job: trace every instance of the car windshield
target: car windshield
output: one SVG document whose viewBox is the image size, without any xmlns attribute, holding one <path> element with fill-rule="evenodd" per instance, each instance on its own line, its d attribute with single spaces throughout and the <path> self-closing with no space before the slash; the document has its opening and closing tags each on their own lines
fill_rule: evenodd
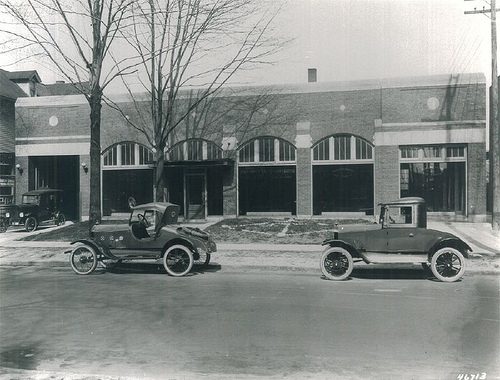
<svg viewBox="0 0 500 380">
<path fill-rule="evenodd" d="M 37 195 L 23 195 L 22 199 L 22 203 L 27 204 L 34 204 L 38 205 L 39 203 L 39 196 Z"/>
<path fill-rule="evenodd" d="M 148 223 L 148 228 L 153 228 L 157 226 L 161 219 L 161 215 L 162 214 L 157 211 L 153 210 L 146 210 L 143 209 L 139 210 L 134 210 L 131 217 L 131 222 L 140 221 L 141 221 L 142 217 L 143 216 Z"/>
</svg>

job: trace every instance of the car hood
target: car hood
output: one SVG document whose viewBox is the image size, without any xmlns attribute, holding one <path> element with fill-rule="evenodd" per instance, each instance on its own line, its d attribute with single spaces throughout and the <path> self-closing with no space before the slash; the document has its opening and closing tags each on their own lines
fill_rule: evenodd
<svg viewBox="0 0 500 380">
<path fill-rule="evenodd" d="M 121 231 L 128 228 L 129 227 L 128 223 L 124 223 L 122 224 L 97 224 L 92 227 L 91 231 L 94 232 L 110 233 L 112 232 Z"/>
<path fill-rule="evenodd" d="M 12 205 L 8 206 L 7 211 L 13 213 L 17 213 L 22 212 L 26 213 L 27 212 L 31 212 L 36 210 L 40 207 L 38 205 L 32 204 L 20 204 L 16 205 Z"/>
</svg>

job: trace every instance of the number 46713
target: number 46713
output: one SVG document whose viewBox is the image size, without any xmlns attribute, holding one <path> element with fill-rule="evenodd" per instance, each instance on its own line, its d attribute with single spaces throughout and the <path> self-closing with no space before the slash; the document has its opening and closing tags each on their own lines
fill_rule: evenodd
<svg viewBox="0 0 500 380">
<path fill-rule="evenodd" d="M 464 373 L 460 373 L 457 377 L 457 380 L 484 380 L 487 378 L 487 374 L 485 373 L 468 374 Z"/>
</svg>

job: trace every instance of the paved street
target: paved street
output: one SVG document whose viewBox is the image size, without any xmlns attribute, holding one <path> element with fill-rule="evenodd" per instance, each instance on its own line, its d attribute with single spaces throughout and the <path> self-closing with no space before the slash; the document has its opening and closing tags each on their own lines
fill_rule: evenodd
<svg viewBox="0 0 500 380">
<path fill-rule="evenodd" d="M 68 268 L 17 267 L 0 269 L 0 374 L 9 379 L 14 373 L 43 375 L 53 373 L 69 378 L 117 376 L 135 378 L 232 378 L 251 377 L 274 378 L 373 378 L 456 379 L 459 373 L 487 373 L 488 380 L 499 376 L 500 339 L 498 275 L 466 275 L 461 282 L 446 284 L 426 279 L 422 270 L 356 270 L 352 280 L 341 282 L 323 281 L 319 274 L 306 273 L 220 270 L 219 266 L 181 278 L 168 277 L 158 265 L 124 265 L 112 273 L 98 272 L 90 276 L 77 276 Z"/>
</svg>

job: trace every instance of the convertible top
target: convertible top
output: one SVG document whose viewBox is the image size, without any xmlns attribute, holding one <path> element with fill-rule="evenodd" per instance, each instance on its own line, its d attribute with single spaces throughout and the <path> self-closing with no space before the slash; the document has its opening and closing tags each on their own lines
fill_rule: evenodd
<svg viewBox="0 0 500 380">
<path fill-rule="evenodd" d="M 152 202 L 149 203 L 138 205 L 131 208 L 133 211 L 138 210 L 152 210 L 157 211 L 162 214 L 162 221 L 159 225 L 168 224 L 173 224 L 177 223 L 179 212 L 181 207 L 173 203 L 163 202 Z"/>
<path fill-rule="evenodd" d="M 141 210 L 145 209 L 158 211 L 162 213 L 164 213 L 166 209 L 170 206 L 178 206 L 176 205 L 171 203 L 165 202 L 152 202 L 150 203 L 142 204 L 132 207 L 132 210 Z"/>
</svg>

